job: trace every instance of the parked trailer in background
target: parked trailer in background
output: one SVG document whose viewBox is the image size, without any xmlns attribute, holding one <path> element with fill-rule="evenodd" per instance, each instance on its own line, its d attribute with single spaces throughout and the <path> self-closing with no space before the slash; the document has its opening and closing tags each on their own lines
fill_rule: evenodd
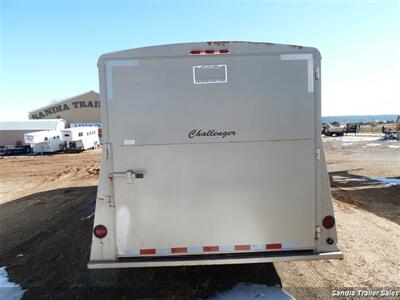
<svg viewBox="0 0 400 300">
<path fill-rule="evenodd" d="M 255 263 L 282 261 L 343 258 L 339 250 L 328 177 L 321 137 L 321 112 L 320 54 L 316 48 L 249 42 L 207 42 L 146 47 L 106 54 L 99 58 L 99 65 L 104 150 L 102 155 L 89 268 L 110 268 Z"/>
<path fill-rule="evenodd" d="M 62 138 L 65 143 L 66 148 L 70 150 L 85 150 L 93 148 L 97 148 L 100 144 L 98 132 L 98 128 L 93 126 L 89 127 L 79 127 L 69 128 L 62 130 Z"/>
<path fill-rule="evenodd" d="M 99 139 L 101 144 L 102 140 L 102 124 L 100 123 L 96 123 L 90 122 L 88 123 L 71 123 L 70 126 L 71 128 L 80 127 L 90 127 L 94 126 L 98 128 L 98 133 Z"/>
<path fill-rule="evenodd" d="M 349 133 L 354 133 L 356 136 L 360 131 L 360 124 L 358 123 L 347 123 L 345 129 L 346 136 Z"/>
<path fill-rule="evenodd" d="M 30 153 L 31 149 L 30 144 L 24 141 L 24 134 L 29 133 L 41 131 L 65 129 L 66 121 L 62 119 L 55 119 L 53 120 L 39 120 L 17 121 L 0 121 L 0 155 L 14 155 L 21 154 Z"/>
<path fill-rule="evenodd" d="M 57 152 L 63 150 L 64 143 L 61 137 L 61 130 L 44 130 L 46 131 L 41 131 L 28 133 L 24 134 L 24 139 L 25 143 L 30 144 L 33 153 L 50 153 Z"/>
<path fill-rule="evenodd" d="M 385 136 L 385 139 L 395 139 L 400 140 L 400 116 L 398 116 L 395 122 L 392 124 L 382 126 L 382 132 Z"/>
<path fill-rule="evenodd" d="M 400 139 L 400 115 L 398 116 L 397 117 L 396 121 L 395 125 L 396 123 L 397 138 L 399 141 Z"/>
<path fill-rule="evenodd" d="M 340 125 L 340 126 L 335 125 L 331 124 L 327 124 L 326 123 L 324 132 L 325 136 L 343 136 L 345 132 L 345 127 Z"/>
</svg>

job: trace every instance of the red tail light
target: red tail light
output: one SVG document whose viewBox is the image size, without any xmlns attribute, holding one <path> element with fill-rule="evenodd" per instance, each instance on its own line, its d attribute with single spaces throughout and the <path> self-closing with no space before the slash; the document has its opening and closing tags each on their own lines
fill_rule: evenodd
<svg viewBox="0 0 400 300">
<path fill-rule="evenodd" d="M 206 50 L 191 50 L 190 53 L 192 55 L 196 55 L 213 54 L 229 54 L 230 52 L 230 50 L 228 49 L 224 49 L 216 50 L 212 49 L 208 49 Z"/>
<path fill-rule="evenodd" d="M 335 220 L 333 216 L 328 216 L 324 217 L 324 218 L 322 222 L 322 225 L 327 229 L 328 229 L 332 228 L 335 224 Z"/>
<path fill-rule="evenodd" d="M 95 226 L 94 230 L 94 234 L 96 237 L 100 239 L 105 237 L 107 234 L 107 228 L 103 225 L 99 225 Z"/>
</svg>

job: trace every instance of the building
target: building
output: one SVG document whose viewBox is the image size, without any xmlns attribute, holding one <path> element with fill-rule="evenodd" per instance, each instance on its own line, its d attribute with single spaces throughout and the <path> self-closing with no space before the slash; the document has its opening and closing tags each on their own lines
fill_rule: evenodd
<svg viewBox="0 0 400 300">
<path fill-rule="evenodd" d="M 54 120 L 39 120 L 17 121 L 6 121 L 0 122 L 0 148 L 13 148 L 17 146 L 23 146 L 27 144 L 24 141 L 24 134 L 37 131 L 50 130 L 60 130 L 66 128 L 66 121 L 62 119 L 58 119 Z"/>
<path fill-rule="evenodd" d="M 90 90 L 89 92 L 69 98 L 53 104 L 29 112 L 29 119 L 64 119 L 67 123 L 67 127 L 69 127 L 71 123 L 101 123 L 99 93 Z"/>
</svg>

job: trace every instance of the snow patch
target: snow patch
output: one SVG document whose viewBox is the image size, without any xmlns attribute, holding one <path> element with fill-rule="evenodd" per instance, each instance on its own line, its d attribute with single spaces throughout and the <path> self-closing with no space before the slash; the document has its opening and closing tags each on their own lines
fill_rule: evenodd
<svg viewBox="0 0 400 300">
<path fill-rule="evenodd" d="M 373 141 L 383 141 L 384 139 L 385 138 L 381 135 L 362 136 L 356 135 L 358 136 L 344 136 L 332 138 L 333 137 L 328 137 L 324 138 L 324 141 L 330 141 L 335 140 L 333 141 L 352 142 Z"/>
<path fill-rule="evenodd" d="M 353 145 L 353 143 L 342 143 L 342 146 L 346 146 Z"/>
<path fill-rule="evenodd" d="M 17 284 L 9 281 L 8 279 L 8 275 L 5 267 L 1 267 L 0 270 L 0 299 L 5 300 L 17 300 L 21 299 L 25 291 L 25 290 L 20 289 L 22 288 Z"/>
<path fill-rule="evenodd" d="M 92 218 L 94 216 L 95 212 L 93 212 L 93 213 L 86 217 L 80 218 L 80 220 L 84 220 Z"/>
<path fill-rule="evenodd" d="M 378 143 L 369 143 L 371 144 L 367 144 L 366 146 L 370 147 L 374 147 L 382 145 Z"/>
<path fill-rule="evenodd" d="M 378 177 L 367 177 L 369 180 L 378 181 L 383 184 L 396 185 L 400 185 L 400 179 L 396 178 Z"/>
<path fill-rule="evenodd" d="M 230 300 L 253 299 L 272 299 L 283 300 L 296 299 L 284 291 L 278 286 L 268 286 L 260 284 L 239 283 L 233 289 L 218 294 L 209 299 L 222 300 Z"/>
<path fill-rule="evenodd" d="M 396 149 L 400 148 L 400 146 L 396 145 L 387 145 L 389 148 Z"/>
</svg>

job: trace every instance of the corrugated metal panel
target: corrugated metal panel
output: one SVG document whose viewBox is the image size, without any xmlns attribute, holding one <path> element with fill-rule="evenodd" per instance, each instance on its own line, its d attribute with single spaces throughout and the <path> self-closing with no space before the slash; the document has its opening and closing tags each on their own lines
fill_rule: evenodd
<svg viewBox="0 0 400 300">
<path fill-rule="evenodd" d="M 16 121 L 6 121 L 0 122 L 0 130 L 45 130 L 60 129 L 64 129 L 66 124 L 66 121 L 62 119 L 57 119 L 51 120 L 53 119 L 48 119 L 46 120 L 38 120 Z"/>
</svg>

